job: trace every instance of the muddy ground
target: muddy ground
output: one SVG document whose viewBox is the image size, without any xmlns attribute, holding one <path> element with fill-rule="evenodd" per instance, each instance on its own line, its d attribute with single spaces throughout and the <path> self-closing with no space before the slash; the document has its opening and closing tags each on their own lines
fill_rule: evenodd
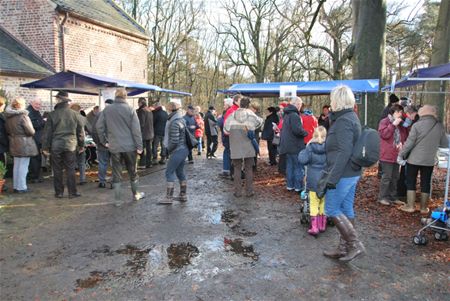
<svg viewBox="0 0 450 301">
<path fill-rule="evenodd" d="M 50 179 L 41 184 L 30 184 L 33 194 L 1 196 L 0 223 L 0 300 L 450 300 L 450 263 L 444 259 L 449 250 L 449 242 L 432 242 L 424 248 L 411 244 L 411 237 L 420 226 L 418 216 L 410 217 L 396 213 L 395 208 L 376 210 L 367 193 L 372 188 L 377 177 L 371 174 L 372 182 L 363 181 L 359 188 L 357 201 L 358 229 L 367 248 L 368 255 L 349 264 L 343 264 L 323 257 L 321 251 L 335 242 L 336 230 L 332 227 L 316 238 L 307 235 L 305 226 L 300 224 L 298 195 L 284 191 L 282 177 L 276 173 L 276 168 L 266 166 L 263 158 L 256 180 L 256 197 L 235 199 L 232 195 L 232 181 L 218 177 L 221 168 L 221 159 L 201 160 L 197 157 L 194 165 L 187 165 L 189 201 L 185 204 L 176 203 L 168 207 L 155 204 L 165 193 L 164 166 L 151 167 L 141 179 L 140 188 L 148 194 L 145 200 L 118 208 L 112 206 L 112 190 L 97 188 L 97 183 L 90 183 L 79 188 L 83 197 L 75 199 L 54 199 Z M 440 256 L 431 256 L 439 251 Z"/>
</svg>

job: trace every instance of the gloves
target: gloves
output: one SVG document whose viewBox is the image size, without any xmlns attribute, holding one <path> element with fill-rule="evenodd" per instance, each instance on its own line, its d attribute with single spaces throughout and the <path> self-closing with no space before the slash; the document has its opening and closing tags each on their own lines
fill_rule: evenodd
<svg viewBox="0 0 450 301">
<path fill-rule="evenodd" d="M 325 183 L 325 186 L 324 184 L 319 182 L 317 189 L 317 190 L 316 194 L 319 199 L 320 197 L 320 199 L 324 197 L 327 191 L 332 189 L 336 189 L 336 185 L 331 183 Z"/>
</svg>

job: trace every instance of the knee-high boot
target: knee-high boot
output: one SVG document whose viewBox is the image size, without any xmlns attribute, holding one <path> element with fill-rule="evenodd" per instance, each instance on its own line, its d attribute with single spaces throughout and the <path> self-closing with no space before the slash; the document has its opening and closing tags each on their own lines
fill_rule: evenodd
<svg viewBox="0 0 450 301">
<path fill-rule="evenodd" d="M 120 206 L 122 204 L 121 197 L 121 183 L 119 182 L 117 183 L 113 183 L 114 195 L 115 204 L 116 206 Z"/>
<path fill-rule="evenodd" d="M 323 253 L 324 256 L 337 259 L 343 257 L 347 255 L 347 244 L 340 232 L 336 225 L 336 227 L 338 230 L 339 240 L 339 244 L 335 247 L 331 249 L 327 250 L 324 250 Z M 330 217 L 334 224 L 338 222 L 334 217 Z"/>
<path fill-rule="evenodd" d="M 347 248 L 347 254 L 344 256 L 339 258 L 339 260 L 344 262 L 348 262 L 361 255 L 364 255 L 366 252 L 365 248 L 361 241 L 359 240 L 355 229 L 352 222 L 344 215 L 338 216 L 339 222 L 339 226 L 337 223 L 336 225 L 343 238 L 346 242 Z"/>
<path fill-rule="evenodd" d="M 139 201 L 139 200 L 144 198 L 145 196 L 146 195 L 142 192 L 138 192 L 138 188 L 137 187 L 138 182 L 137 180 L 129 182 L 131 183 L 131 188 L 133 196 L 133 200 L 135 201 Z"/>
</svg>

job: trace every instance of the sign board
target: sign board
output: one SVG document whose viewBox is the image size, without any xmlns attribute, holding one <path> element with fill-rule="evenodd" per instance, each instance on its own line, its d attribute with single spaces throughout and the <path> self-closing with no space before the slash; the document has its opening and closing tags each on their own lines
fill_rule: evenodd
<svg viewBox="0 0 450 301">
<path fill-rule="evenodd" d="M 101 89 L 101 97 L 100 106 L 99 104 L 101 111 L 104 107 L 105 102 L 107 99 L 111 99 L 114 100 L 115 96 L 116 88 L 103 88 L 105 89 Z"/>
<path fill-rule="evenodd" d="M 280 88 L 280 98 L 287 98 L 297 96 L 297 86 L 295 85 L 281 85 Z"/>
</svg>

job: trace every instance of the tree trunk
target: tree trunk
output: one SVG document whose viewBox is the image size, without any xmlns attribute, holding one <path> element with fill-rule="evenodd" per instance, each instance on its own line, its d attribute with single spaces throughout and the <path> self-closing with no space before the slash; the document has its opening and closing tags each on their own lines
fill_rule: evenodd
<svg viewBox="0 0 450 301">
<path fill-rule="evenodd" d="M 386 30 L 386 0 L 369 0 L 365 1 L 353 0 L 353 8 L 359 7 L 358 11 L 352 11 L 358 14 L 352 18 L 358 23 L 354 25 L 353 32 L 357 35 L 354 39 L 355 47 L 355 52 L 353 66 L 353 79 L 380 79 L 380 88 L 385 82 L 385 52 Z M 368 94 L 368 106 L 367 111 L 371 113 L 367 117 L 368 126 L 376 128 L 379 117 L 385 104 L 385 97 L 384 93 Z M 364 119 L 363 113 L 360 119 Z"/>
<path fill-rule="evenodd" d="M 434 66 L 447 63 L 449 62 L 450 40 L 450 0 L 442 0 L 440 5 L 438 19 L 433 42 L 430 66 Z M 449 107 L 448 100 L 445 102 L 445 94 L 427 94 L 424 100 L 424 103 L 435 105 L 438 107 L 440 115 L 445 122 L 445 118 L 446 106 Z M 445 91 L 446 82 L 443 82 L 441 90 L 441 82 L 428 82 L 426 85 L 426 91 Z"/>
</svg>

